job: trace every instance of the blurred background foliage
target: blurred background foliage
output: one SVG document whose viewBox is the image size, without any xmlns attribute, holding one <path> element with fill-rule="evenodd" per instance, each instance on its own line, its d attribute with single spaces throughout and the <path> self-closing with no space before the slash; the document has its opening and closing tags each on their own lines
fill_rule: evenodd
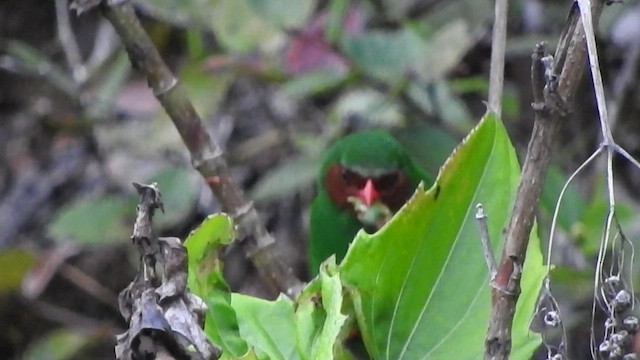
<svg viewBox="0 0 640 360">
<path fill-rule="evenodd" d="M 153 40 L 185 86 L 213 136 L 225 147 L 234 177 L 257 203 L 264 220 L 277 239 L 280 252 L 300 277 L 306 278 L 307 207 L 314 195 L 313 183 L 322 150 L 339 136 L 368 127 L 386 128 L 399 138 L 418 162 L 434 174 L 461 138 L 475 125 L 486 109 L 493 1 L 486 0 L 137 0 L 135 4 Z M 163 235 L 186 236 L 191 228 L 219 207 L 191 165 L 177 133 L 146 85 L 133 70 L 110 25 L 95 11 L 78 17 L 67 10 L 67 1 L 8 0 L 0 3 L 0 181 L 0 324 L 0 353 L 9 358 L 57 359 L 113 357 L 114 336 L 125 326 L 117 310 L 117 294 L 130 280 L 138 262 L 129 243 L 137 199 L 130 182 L 159 182 L 167 213 L 157 216 L 156 229 Z M 584 338 L 594 265 L 606 209 L 602 167 L 595 166 L 581 175 L 565 195 L 558 222 L 561 232 L 555 258 L 558 293 L 576 338 Z M 553 47 L 570 5 L 564 0 L 520 0 L 511 2 L 502 117 L 520 154 L 525 150 L 532 124 L 529 72 L 532 46 L 543 39 Z M 640 40 L 640 4 L 631 0 L 605 8 L 598 34 L 606 89 L 619 110 L 612 120 L 617 141 L 637 157 L 640 153 L 640 91 L 624 82 L 637 83 Z M 599 143 L 593 96 L 588 81 L 584 81 L 549 173 L 540 208 L 540 230 L 544 248 L 555 202 L 566 178 Z M 620 220 L 628 237 L 637 243 L 640 175 L 625 162 L 614 163 Z M 232 246 L 226 253 L 226 275 L 234 290 L 271 298 L 240 250 Z M 575 341 L 577 355 L 585 342 Z"/>
</svg>

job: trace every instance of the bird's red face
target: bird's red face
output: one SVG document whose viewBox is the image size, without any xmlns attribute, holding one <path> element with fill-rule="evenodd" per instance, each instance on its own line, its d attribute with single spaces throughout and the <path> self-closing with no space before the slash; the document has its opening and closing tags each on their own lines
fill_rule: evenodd
<svg viewBox="0 0 640 360">
<path fill-rule="evenodd" d="M 333 165 L 328 170 L 325 177 L 325 184 L 329 197 L 338 207 L 349 208 L 353 209 L 353 199 L 366 207 L 370 207 L 377 203 L 381 203 L 388 207 L 391 211 L 396 212 L 408 199 L 412 195 L 413 190 L 407 175 L 403 172 L 398 170 L 371 176 L 362 175 L 357 172 L 344 167 L 340 165 Z"/>
</svg>

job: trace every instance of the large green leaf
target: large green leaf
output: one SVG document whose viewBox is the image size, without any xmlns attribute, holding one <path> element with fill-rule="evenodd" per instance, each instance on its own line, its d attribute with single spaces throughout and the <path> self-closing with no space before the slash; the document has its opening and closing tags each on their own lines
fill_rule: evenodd
<svg viewBox="0 0 640 360">
<path fill-rule="evenodd" d="M 372 236 L 360 231 L 340 268 L 342 279 L 352 297 L 359 324 L 367 349 L 374 359 L 477 359 L 482 357 L 484 340 L 490 309 L 489 279 L 474 216 L 476 203 L 482 203 L 488 215 L 488 225 L 495 253 L 499 253 L 502 242 L 501 232 L 505 225 L 518 181 L 519 168 L 516 156 L 503 126 L 494 116 L 488 115 L 446 162 L 434 186 L 428 191 L 418 189 L 415 195 L 381 231 Z M 537 236 L 532 236 L 522 283 L 523 293 L 514 324 L 513 358 L 526 358 L 540 342 L 538 335 L 527 335 L 528 322 L 544 272 Z"/>
<path fill-rule="evenodd" d="M 191 291 L 202 298 L 208 307 L 205 323 L 205 331 L 212 341 L 223 349 L 224 353 L 232 358 L 244 356 L 248 351 L 248 344 L 240 337 L 238 322 L 235 311 L 231 306 L 231 294 L 228 286 L 222 276 L 222 266 L 218 257 L 218 252 L 235 237 L 233 222 L 229 216 L 222 214 L 210 215 L 195 231 L 194 229 L 185 242 L 188 253 L 189 274 L 188 279 L 188 284 Z"/>
</svg>

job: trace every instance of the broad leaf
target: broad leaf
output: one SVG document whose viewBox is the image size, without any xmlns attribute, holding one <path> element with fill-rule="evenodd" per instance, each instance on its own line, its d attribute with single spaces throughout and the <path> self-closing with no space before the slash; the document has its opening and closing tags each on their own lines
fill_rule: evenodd
<svg viewBox="0 0 640 360">
<path fill-rule="evenodd" d="M 375 234 L 359 233 L 340 267 L 341 277 L 353 300 L 358 321 L 367 349 L 374 359 L 481 359 L 490 309 L 489 278 L 479 239 L 479 234 L 474 216 L 476 203 L 482 203 L 488 215 L 488 225 L 495 253 L 499 254 L 502 241 L 501 232 L 506 223 L 518 181 L 519 168 L 516 156 L 503 126 L 494 116 L 488 115 L 446 162 L 434 186 L 428 192 L 419 188 L 414 196 L 382 230 Z M 529 357 L 540 342 L 538 335 L 527 335 L 528 322 L 544 272 L 537 236 L 532 236 L 522 283 L 523 293 L 514 324 L 513 359 Z"/>
<path fill-rule="evenodd" d="M 217 255 L 223 245 L 227 244 L 234 239 L 235 235 L 232 219 L 223 213 L 210 216 L 195 230 L 190 234 L 185 243 L 188 253 L 189 271 L 188 284 L 191 291 L 202 298 L 208 307 L 205 323 L 205 331 L 212 341 L 223 349 L 226 355 L 234 357 L 241 357 L 249 351 L 247 344 L 240 336 L 235 310 L 230 306 L 231 294 L 228 286 L 222 276 L 222 267 Z"/>
</svg>

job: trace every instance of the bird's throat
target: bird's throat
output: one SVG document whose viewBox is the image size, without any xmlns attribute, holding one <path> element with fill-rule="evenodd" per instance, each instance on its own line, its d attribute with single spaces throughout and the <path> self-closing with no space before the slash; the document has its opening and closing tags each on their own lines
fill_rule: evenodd
<svg viewBox="0 0 640 360">
<path fill-rule="evenodd" d="M 353 212 L 366 231 L 370 233 L 376 232 L 386 224 L 390 220 L 393 215 L 393 213 L 385 204 L 380 201 L 376 201 L 370 204 L 365 203 L 359 198 L 355 197 L 351 197 L 347 200 L 353 205 Z"/>
</svg>

